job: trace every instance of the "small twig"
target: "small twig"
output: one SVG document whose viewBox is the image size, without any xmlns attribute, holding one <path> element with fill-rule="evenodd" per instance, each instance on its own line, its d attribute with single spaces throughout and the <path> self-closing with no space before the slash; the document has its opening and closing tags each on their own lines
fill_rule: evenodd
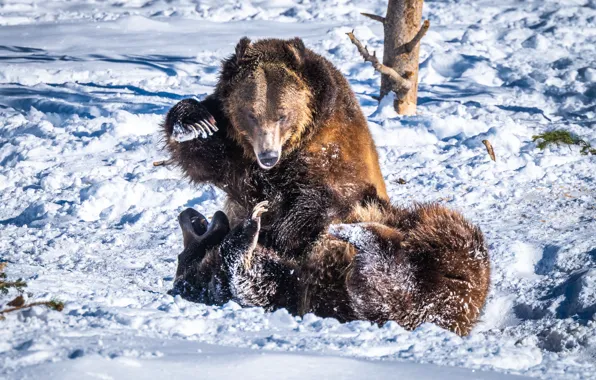
<svg viewBox="0 0 596 380">
<path fill-rule="evenodd" d="M 172 164 L 173 162 L 173 160 L 172 159 L 168 159 L 166 160 L 162 160 L 153 162 L 153 166 L 155 167 L 162 166 L 167 166 Z"/>
<path fill-rule="evenodd" d="M 403 45 L 396 49 L 396 55 L 400 55 L 406 53 L 411 53 L 424 36 L 428 30 L 430 26 L 430 20 L 424 20 L 423 24 L 417 33 L 411 41 Z"/>
<path fill-rule="evenodd" d="M 388 76 L 394 84 L 394 90 L 398 99 L 402 99 L 412 87 L 412 83 L 404 78 L 393 69 L 382 64 L 378 59 L 375 52 L 371 55 L 366 47 L 357 39 L 352 31 L 347 34 L 351 41 L 357 48 L 364 60 L 370 62 L 377 71 L 384 75 Z"/>
<path fill-rule="evenodd" d="M 485 146 L 489 155 L 493 161 L 496 161 L 496 157 L 494 151 L 494 150 L 491 144 L 488 140 L 482 140 L 482 142 Z"/>
<path fill-rule="evenodd" d="M 52 300 L 53 301 L 41 301 L 10 308 L 3 310 L 0 311 L 0 315 L 16 311 L 23 309 L 30 308 L 36 306 L 45 306 L 54 310 L 61 311 L 63 310 L 64 306 L 65 305 L 61 302 Z"/>
<path fill-rule="evenodd" d="M 380 16 L 372 14 L 366 13 L 361 13 L 361 15 L 362 15 L 376 21 L 378 21 L 382 23 L 385 23 L 385 17 Z"/>
</svg>

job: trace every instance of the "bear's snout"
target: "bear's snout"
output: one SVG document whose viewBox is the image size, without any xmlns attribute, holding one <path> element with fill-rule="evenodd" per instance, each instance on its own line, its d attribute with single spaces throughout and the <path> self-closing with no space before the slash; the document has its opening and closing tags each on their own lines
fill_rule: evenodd
<svg viewBox="0 0 596 380">
<path fill-rule="evenodd" d="M 276 151 L 271 150 L 267 150 L 257 155 L 258 162 L 261 167 L 265 169 L 269 169 L 276 165 L 278 163 L 279 159 L 279 153 Z"/>
</svg>

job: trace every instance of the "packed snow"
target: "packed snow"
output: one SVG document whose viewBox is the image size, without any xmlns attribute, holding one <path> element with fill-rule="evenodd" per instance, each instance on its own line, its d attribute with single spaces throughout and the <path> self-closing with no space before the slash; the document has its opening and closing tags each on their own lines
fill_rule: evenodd
<svg viewBox="0 0 596 380">
<path fill-rule="evenodd" d="M 64 300 L 64 312 L 37 308 L 10 314 L 0 324 L 0 378 L 151 378 L 167 376 L 182 378 L 321 378 L 514 379 L 517 375 L 555 379 L 596 379 L 596 157 L 580 154 L 578 147 L 554 146 L 539 151 L 531 136 L 563 127 L 596 147 L 596 2 L 592 0 L 425 0 L 424 16 L 432 25 L 422 42 L 418 117 L 398 117 L 388 102 L 376 103 L 380 80 L 369 63 L 364 63 L 344 33 L 350 31 L 380 55 L 384 38 L 380 24 L 360 16 L 359 12 L 384 13 L 386 0 L 206 0 L 63 1 L 7 0 L 0 3 L 0 260 L 8 262 L 7 276 L 27 280 L 31 300 Z M 408 332 L 392 322 L 380 327 L 366 322 L 343 323 L 310 315 L 294 318 L 283 309 L 269 314 L 258 308 L 242 308 L 232 302 L 222 307 L 195 304 L 165 294 L 171 287 L 182 240 L 175 216 L 189 206 L 209 216 L 222 207 L 224 193 L 211 186 L 192 186 L 173 168 L 152 166 L 153 161 L 165 158 L 157 128 L 167 109 L 182 98 L 204 96 L 214 90 L 220 61 L 244 34 L 252 38 L 301 36 L 309 47 L 331 60 L 347 76 L 369 120 L 392 201 L 404 206 L 416 201 L 436 201 L 459 211 L 482 228 L 489 245 L 492 262 L 491 292 L 480 323 L 470 336 L 463 338 L 429 324 Z M 490 159 L 482 142 L 485 138 L 495 147 L 496 163 Z M 0 307 L 15 296 L 16 292 L 0 298 Z"/>
</svg>

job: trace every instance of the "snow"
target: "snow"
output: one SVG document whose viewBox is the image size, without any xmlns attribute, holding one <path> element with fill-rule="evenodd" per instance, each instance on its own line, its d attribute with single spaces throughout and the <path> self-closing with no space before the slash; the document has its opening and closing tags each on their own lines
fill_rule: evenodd
<svg viewBox="0 0 596 380">
<path fill-rule="evenodd" d="M 380 108 L 371 96 L 378 94 L 379 78 L 344 36 L 351 29 L 370 48 L 382 54 L 382 25 L 359 16 L 359 12 L 384 13 L 385 0 L 293 0 L 55 1 L 11 0 L 0 3 L 0 258 L 8 262 L 7 275 L 26 279 L 33 300 L 60 299 L 66 303 L 63 313 L 38 308 L 8 315 L 0 325 L 0 378 L 155 378 L 157 373 L 180 377 L 323 378 L 513 378 L 517 375 L 555 379 L 591 379 L 596 371 L 596 258 L 595 157 L 580 155 L 578 147 L 550 147 L 541 152 L 531 139 L 534 134 L 563 127 L 596 146 L 596 3 L 591 0 L 490 1 L 486 0 L 425 1 L 424 15 L 432 24 L 422 43 L 418 117 L 400 117 L 392 113 L 389 100 Z M 484 230 L 492 258 L 491 292 L 479 326 L 465 339 L 429 324 L 408 333 L 393 322 L 380 327 L 366 322 L 340 323 L 310 315 L 297 319 L 283 310 L 271 313 L 230 303 L 220 308 L 193 303 L 167 295 L 183 243 L 175 216 L 190 206 L 209 216 L 222 207 L 223 194 L 212 186 L 195 187 L 186 182 L 176 170 L 151 164 L 165 156 L 156 130 L 167 109 L 182 98 L 209 94 L 216 82 L 219 63 L 242 37 L 302 37 L 308 46 L 330 59 L 348 78 L 366 114 L 377 145 L 391 200 L 404 206 L 414 201 L 436 201 L 461 212 Z M 482 142 L 485 138 L 492 143 L 498 161 L 491 161 Z"/>
<path fill-rule="evenodd" d="M 280 369 L 283 369 L 285 379 L 323 378 L 360 379 L 364 377 L 372 379 L 392 378 L 395 374 L 395 368 L 390 362 L 357 360 L 346 358 L 304 354 L 270 353 L 265 354 L 254 350 L 227 348 L 211 345 L 182 342 L 164 344 L 153 339 L 144 339 L 142 345 L 146 351 L 142 354 L 136 349 L 125 349 L 109 357 L 98 355 L 86 355 L 81 351 L 73 352 L 76 360 L 63 361 L 56 364 L 48 364 L 25 370 L 22 374 L 24 379 L 36 378 L 40 370 L 50 378 L 72 379 L 91 378 L 109 379 L 113 378 L 154 379 L 157 374 L 179 379 L 224 378 L 263 379 L 280 378 Z M 472 376 L 479 379 L 500 379 L 501 375 L 493 373 L 476 373 L 452 367 L 445 368 L 414 363 L 400 363 L 400 376 L 425 380 L 434 380 L 438 370 L 448 379 L 468 379 Z M 512 376 L 506 379 L 523 379 Z"/>
</svg>

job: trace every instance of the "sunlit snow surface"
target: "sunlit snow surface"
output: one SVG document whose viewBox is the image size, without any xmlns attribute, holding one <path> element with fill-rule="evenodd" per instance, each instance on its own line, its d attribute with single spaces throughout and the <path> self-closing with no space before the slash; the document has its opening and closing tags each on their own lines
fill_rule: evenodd
<svg viewBox="0 0 596 380">
<path fill-rule="evenodd" d="M 488 370 L 555 379 L 596 377 L 596 157 L 580 155 L 578 148 L 556 147 L 540 152 L 530 137 L 550 129 L 565 127 L 596 147 L 596 3 L 592 0 L 491 0 L 425 1 L 424 17 L 432 22 L 421 48 L 419 116 L 400 119 L 374 101 L 380 82 L 371 65 L 363 62 L 345 34 L 353 28 L 363 43 L 382 54 L 382 25 L 359 16 L 360 11 L 383 13 L 385 0 L 156 1 L 0 1 L 0 258 L 9 262 L 8 276 L 25 278 L 34 299 L 59 298 L 67 303 L 62 313 L 37 309 L 11 314 L 0 325 L 0 378 L 167 378 L 166 373 L 179 378 L 414 378 L 419 379 L 502 378 Z M 191 303 L 168 296 L 182 242 L 175 216 L 187 206 L 209 215 L 222 207 L 223 194 L 210 186 L 191 187 L 175 169 L 152 167 L 152 161 L 164 158 L 157 127 L 167 109 L 182 98 L 208 95 L 216 82 L 219 63 L 245 34 L 251 37 L 303 37 L 307 45 L 335 63 L 348 78 L 369 119 L 392 200 L 404 206 L 414 201 L 436 201 L 462 212 L 485 231 L 493 262 L 491 293 L 480 324 L 470 336 L 463 339 L 429 324 L 409 333 L 391 322 L 381 328 L 362 321 L 344 324 L 311 316 L 295 319 L 282 310 L 268 315 L 260 309 L 242 309 L 232 303 L 220 308 Z M 497 161 L 492 163 L 482 143 L 486 138 L 494 145 Z M 444 369 L 427 363 L 460 367 Z"/>
</svg>

